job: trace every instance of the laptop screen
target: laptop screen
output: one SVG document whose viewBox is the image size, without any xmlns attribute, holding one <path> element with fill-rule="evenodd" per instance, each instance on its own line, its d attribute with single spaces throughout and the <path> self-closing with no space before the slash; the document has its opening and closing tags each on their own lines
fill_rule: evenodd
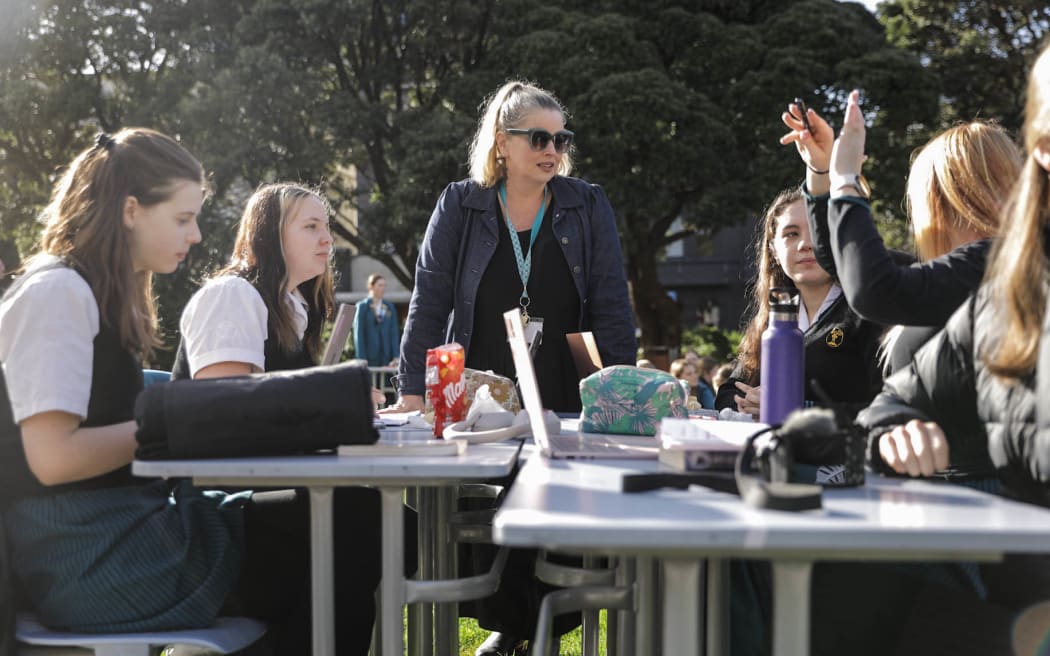
<svg viewBox="0 0 1050 656">
<path fill-rule="evenodd" d="M 545 453 L 549 453 L 549 437 L 547 428 L 543 418 L 543 409 L 537 379 L 524 334 L 524 328 L 519 309 L 513 309 L 503 313 L 509 343 L 514 363 L 523 404 L 527 412 L 535 443 Z"/>
</svg>

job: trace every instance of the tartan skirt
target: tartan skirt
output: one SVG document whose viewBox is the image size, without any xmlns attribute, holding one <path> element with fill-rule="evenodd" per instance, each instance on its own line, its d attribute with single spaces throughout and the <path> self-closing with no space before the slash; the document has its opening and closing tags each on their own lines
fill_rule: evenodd
<svg viewBox="0 0 1050 656">
<path fill-rule="evenodd" d="M 212 623 L 238 577 L 243 549 L 243 508 L 249 493 L 228 494 L 223 492 L 198 490 L 188 481 L 151 481 L 139 486 L 72 492 L 17 501 L 4 514 L 13 571 L 40 620 L 50 627 L 81 632 L 141 632 L 203 627 Z"/>
</svg>

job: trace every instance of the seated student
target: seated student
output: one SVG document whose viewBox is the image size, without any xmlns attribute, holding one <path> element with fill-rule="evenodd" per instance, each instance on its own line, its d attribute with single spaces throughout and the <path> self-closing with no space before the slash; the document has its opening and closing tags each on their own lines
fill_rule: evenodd
<svg viewBox="0 0 1050 656">
<path fill-rule="evenodd" d="M 729 408 L 758 416 L 760 408 L 760 366 L 761 337 L 768 325 L 769 310 L 768 295 L 771 288 L 795 286 L 799 293 L 799 327 L 804 332 L 805 356 L 805 401 L 819 406 L 822 402 L 810 383 L 815 379 L 833 401 L 843 404 L 855 413 L 873 398 L 882 382 L 877 363 L 877 350 L 882 328 L 857 316 L 849 307 L 833 277 L 821 268 L 816 261 L 801 192 L 796 189 L 781 191 L 766 211 L 756 243 L 758 270 L 751 300 L 753 314 L 740 345 L 736 368 L 718 391 L 715 403 L 717 409 Z"/>
<path fill-rule="evenodd" d="M 800 109 L 793 104 L 781 119 L 793 131 L 781 138 L 781 144 L 794 143 L 806 167 L 806 207 L 818 263 L 836 276 L 851 307 L 863 318 L 884 324 L 899 324 L 887 334 L 883 351 L 888 373 L 908 364 L 913 353 L 946 323 L 948 317 L 981 282 L 992 238 L 998 233 L 1001 207 L 1020 171 L 1021 153 L 1008 135 L 999 126 L 979 120 L 957 125 L 937 135 L 915 154 L 908 177 L 906 199 L 919 261 L 918 265 L 897 261 L 897 254 L 886 249 L 872 219 L 867 190 L 841 176 L 831 177 L 837 170 L 832 165 L 834 134 L 827 122 L 811 109 L 806 113 L 811 132 L 797 115 Z M 855 159 L 849 171 L 859 171 L 866 131 L 855 91 L 851 96 L 836 153 L 838 157 Z"/>
<path fill-rule="evenodd" d="M 187 304 L 179 324 L 182 336 L 172 377 L 200 379 L 315 366 L 321 354 L 321 329 L 334 304 L 330 259 L 333 240 L 328 226 L 332 210 L 321 192 L 291 183 L 262 185 L 248 201 L 240 222 L 229 264 L 209 279 Z M 308 496 L 302 489 L 258 493 L 256 505 L 263 509 L 269 539 L 247 553 L 242 577 L 259 580 L 278 573 L 286 587 L 269 594 L 260 590 L 238 598 L 240 612 L 263 617 L 276 635 L 278 653 L 305 653 L 309 648 L 309 585 L 309 540 L 303 529 L 309 522 Z M 379 497 L 375 490 L 360 488 L 338 488 L 335 493 L 335 550 L 342 556 L 335 562 L 337 627 L 336 640 L 340 654 L 368 652 L 375 612 L 374 595 L 381 569 Z M 414 560 L 414 512 L 406 512 L 406 560 L 411 571 Z"/>
<path fill-rule="evenodd" d="M 718 361 L 709 356 L 705 356 L 698 359 L 696 365 L 698 374 L 697 393 L 698 400 L 703 408 L 708 409 L 713 409 L 715 405 L 715 395 L 714 376 L 719 366 Z"/>
<path fill-rule="evenodd" d="M 205 174 L 199 162 L 176 141 L 151 129 L 133 128 L 97 136 L 96 143 L 79 154 L 62 174 L 42 215 L 45 223 L 39 252 L 33 255 L 0 304 L 0 357 L 5 385 L 0 410 L 0 501 L 13 573 L 32 611 L 48 626 L 82 632 L 120 632 L 180 629 L 210 625 L 237 584 L 244 549 L 245 497 L 198 490 L 187 481 L 157 481 L 133 477 L 129 468 L 136 449 L 134 401 L 143 384 L 141 358 L 158 345 L 151 279 L 154 273 L 171 273 L 201 237 L 196 221 L 205 196 Z M 266 588 L 270 578 L 256 583 Z"/>
<path fill-rule="evenodd" d="M 1050 48 L 1044 48 L 1032 67 L 1028 83 L 1023 134 L 1027 153 L 1019 180 L 1006 206 L 1000 242 L 993 249 L 986 278 L 976 293 L 954 313 L 943 330 L 918 351 L 909 366 L 887 380 L 883 391 L 858 418 L 871 432 L 869 459 L 874 468 L 911 476 L 929 476 L 943 472 L 979 474 L 994 472 L 1001 481 L 1003 494 L 1050 507 L 1050 453 L 1046 440 L 1050 417 L 1045 400 L 1050 393 L 1046 374 L 1050 364 L 1050 347 L 1044 337 L 1048 311 L 1047 295 L 1050 272 L 1046 259 L 1050 249 L 1050 97 Z M 1018 580 L 1029 590 L 1048 596 L 1047 576 L 1037 579 L 1030 571 Z"/>
</svg>

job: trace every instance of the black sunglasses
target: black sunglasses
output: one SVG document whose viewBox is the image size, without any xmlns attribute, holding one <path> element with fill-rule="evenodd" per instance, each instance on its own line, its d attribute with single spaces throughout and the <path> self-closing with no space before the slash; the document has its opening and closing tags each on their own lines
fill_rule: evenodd
<svg viewBox="0 0 1050 656">
<path fill-rule="evenodd" d="M 549 143 L 553 140 L 555 149 L 557 153 L 562 154 L 566 152 L 572 144 L 574 136 L 573 132 L 566 130 L 562 130 L 552 135 L 549 131 L 538 128 L 520 129 L 522 128 L 507 128 L 506 133 L 514 135 L 527 135 L 531 149 L 535 151 L 542 151 L 546 149 Z"/>
</svg>

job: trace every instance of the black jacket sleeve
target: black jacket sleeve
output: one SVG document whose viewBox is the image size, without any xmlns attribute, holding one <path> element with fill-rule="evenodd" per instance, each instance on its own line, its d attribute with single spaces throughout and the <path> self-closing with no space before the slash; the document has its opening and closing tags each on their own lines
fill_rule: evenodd
<svg viewBox="0 0 1050 656">
<path fill-rule="evenodd" d="M 836 198 L 829 203 L 827 211 L 828 234 L 836 271 L 841 285 L 851 307 L 864 318 L 884 324 L 941 326 L 970 294 L 978 288 L 983 276 L 991 240 L 982 240 L 963 245 L 936 259 L 906 267 L 897 264 L 892 254 L 885 246 L 874 224 L 867 204 Z"/>
<path fill-rule="evenodd" d="M 829 231 L 828 216 L 829 195 L 825 194 L 818 196 L 813 196 L 804 191 L 807 219 L 809 226 L 816 259 L 820 267 L 834 277 L 836 276 L 836 265 L 831 248 L 831 240 Z"/>
<path fill-rule="evenodd" d="M 978 414 L 974 365 L 973 330 L 973 302 L 972 298 L 953 315 L 946 326 L 916 353 L 910 365 L 886 380 L 882 391 L 869 406 L 858 415 L 857 422 L 869 431 L 868 462 L 877 470 L 888 471 L 877 450 L 879 436 L 913 419 L 937 422 L 944 431 L 949 445 L 950 470 L 967 475 L 991 475 L 994 471 L 988 456 L 986 430 Z"/>
</svg>

